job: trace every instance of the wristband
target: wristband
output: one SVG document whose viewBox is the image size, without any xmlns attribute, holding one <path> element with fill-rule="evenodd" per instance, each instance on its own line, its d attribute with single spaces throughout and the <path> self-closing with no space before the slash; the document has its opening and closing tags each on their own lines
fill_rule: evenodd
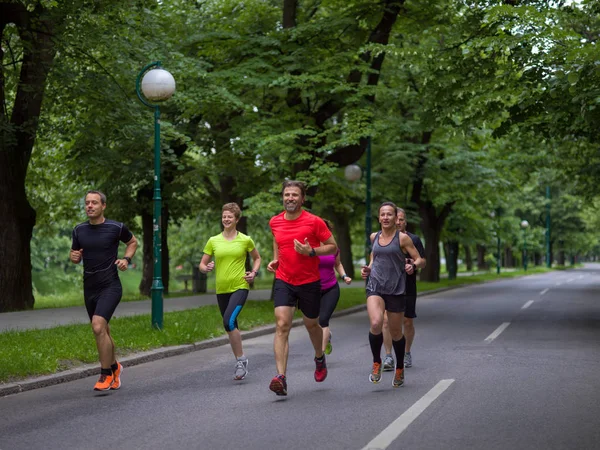
<svg viewBox="0 0 600 450">
<path fill-rule="evenodd" d="M 343 279 L 345 279 L 347 276 L 348 275 L 344 273 L 341 277 Z"/>
<path fill-rule="evenodd" d="M 131 258 L 126 256 L 122 257 L 124 258 L 120 258 L 125 260 L 129 263 L 127 264 L 131 264 Z"/>
<path fill-rule="evenodd" d="M 312 248 L 309 254 L 307 255 L 311 257 L 317 256 L 316 255 L 316 250 L 313 248 Z"/>
<path fill-rule="evenodd" d="M 254 270 L 251 271 L 255 274 L 255 277 L 258 276 L 259 272 L 260 271 Z"/>
</svg>

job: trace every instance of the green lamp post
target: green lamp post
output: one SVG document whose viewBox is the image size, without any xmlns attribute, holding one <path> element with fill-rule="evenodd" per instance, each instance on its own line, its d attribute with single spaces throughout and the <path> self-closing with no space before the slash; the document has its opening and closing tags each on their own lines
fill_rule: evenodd
<svg viewBox="0 0 600 450">
<path fill-rule="evenodd" d="M 520 225 L 523 231 L 523 265 L 524 271 L 527 271 L 528 258 L 527 251 L 526 234 L 526 230 L 529 226 L 529 222 L 527 220 L 523 220 Z"/>
<path fill-rule="evenodd" d="M 136 81 L 136 92 L 141 102 L 147 106 L 154 109 L 154 161 L 153 202 L 154 206 L 153 219 L 153 280 L 151 289 L 152 309 L 152 327 L 162 330 L 163 324 L 163 289 L 161 259 L 162 252 L 161 245 L 161 215 L 162 205 L 160 181 L 160 169 L 161 165 L 160 154 L 160 110 L 159 103 L 168 99 L 175 93 L 175 80 L 169 72 L 161 68 L 161 61 L 150 63 L 140 71 Z"/>
</svg>

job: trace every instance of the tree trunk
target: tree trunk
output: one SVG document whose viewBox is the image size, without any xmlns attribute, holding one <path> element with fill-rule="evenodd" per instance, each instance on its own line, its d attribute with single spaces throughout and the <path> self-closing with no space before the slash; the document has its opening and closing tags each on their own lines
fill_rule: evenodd
<svg viewBox="0 0 600 450">
<path fill-rule="evenodd" d="M 560 250 L 558 253 L 558 257 L 557 262 L 558 265 L 563 266 L 565 265 L 566 257 L 565 252 L 564 250 Z"/>
<path fill-rule="evenodd" d="M 421 230 L 423 234 L 425 242 L 425 257 L 427 262 L 426 267 L 420 270 L 420 281 L 439 282 L 440 278 L 440 261 L 439 244 L 441 232 L 441 227 L 433 226 L 430 225 L 426 226 L 421 225 Z"/>
<path fill-rule="evenodd" d="M 151 211 L 147 211 L 143 210 L 141 214 L 143 242 L 143 257 L 142 278 L 140 282 L 139 288 L 140 294 L 150 297 L 151 295 L 151 289 L 153 277 L 153 215 Z"/>
<path fill-rule="evenodd" d="M 33 308 L 34 300 L 32 289 L 30 242 L 37 215 L 28 201 L 25 188 L 26 175 L 38 127 L 38 122 L 47 78 L 55 53 L 53 24 L 44 17 L 44 9 L 38 5 L 30 11 L 20 2 L 0 3 L 0 35 L 2 37 L 7 24 L 15 24 L 23 44 L 21 68 L 14 102 L 11 117 L 7 117 L 7 103 L 4 70 L 0 64 L 0 149 L 0 190 L 2 197 L 0 204 L 0 312 L 29 309 Z M 0 61 L 4 61 L 4 46 L 0 46 Z"/>
<path fill-rule="evenodd" d="M 504 257 L 504 262 L 505 262 L 504 266 L 513 268 L 515 265 L 513 253 L 511 248 L 507 247 L 505 248 Z"/>
<path fill-rule="evenodd" d="M 459 246 L 458 242 L 454 241 L 451 241 L 444 244 L 445 255 L 446 259 L 446 264 L 448 275 L 448 279 L 452 280 L 456 279 L 457 275 L 457 262 L 458 258 Z"/>
<path fill-rule="evenodd" d="M 334 235 L 340 251 L 340 260 L 348 276 L 354 279 L 354 269 L 353 258 L 351 248 L 351 240 L 349 226 L 349 221 L 346 213 L 337 213 L 333 211 L 331 215 L 331 218 L 334 225 Z"/>
<path fill-rule="evenodd" d="M 480 271 L 488 270 L 487 264 L 485 260 L 486 252 L 486 247 L 482 245 L 478 244 L 477 247 L 477 269 Z"/>
<path fill-rule="evenodd" d="M 464 245 L 465 254 L 465 258 L 466 270 L 468 271 L 472 271 L 473 269 L 473 261 L 472 256 L 471 249 L 469 245 Z"/>
</svg>

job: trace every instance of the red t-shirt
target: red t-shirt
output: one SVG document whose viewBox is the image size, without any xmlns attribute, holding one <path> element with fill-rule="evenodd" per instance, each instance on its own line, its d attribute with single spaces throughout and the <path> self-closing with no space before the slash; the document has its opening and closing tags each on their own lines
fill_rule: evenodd
<svg viewBox="0 0 600 450">
<path fill-rule="evenodd" d="M 323 219 L 302 209 L 301 215 L 294 220 L 284 219 L 285 211 L 271 218 L 269 224 L 278 247 L 279 257 L 279 265 L 275 277 L 285 282 L 296 286 L 313 282 L 320 281 L 319 264 L 319 258 L 300 254 L 294 249 L 294 238 L 302 243 L 307 239 L 312 248 L 319 247 L 321 242 L 324 242 L 332 236 Z"/>
</svg>

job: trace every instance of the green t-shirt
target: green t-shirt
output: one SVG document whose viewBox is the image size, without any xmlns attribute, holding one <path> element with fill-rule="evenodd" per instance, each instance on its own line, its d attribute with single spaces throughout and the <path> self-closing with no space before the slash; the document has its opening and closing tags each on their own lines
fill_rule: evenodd
<svg viewBox="0 0 600 450">
<path fill-rule="evenodd" d="M 244 280 L 246 255 L 255 248 L 255 244 L 251 238 L 240 232 L 238 232 L 236 237 L 230 241 L 225 239 L 222 234 L 211 237 L 206 244 L 203 252 L 212 256 L 215 263 L 216 285 L 216 294 L 232 293 L 240 289 L 249 289 L 248 283 Z"/>
</svg>

